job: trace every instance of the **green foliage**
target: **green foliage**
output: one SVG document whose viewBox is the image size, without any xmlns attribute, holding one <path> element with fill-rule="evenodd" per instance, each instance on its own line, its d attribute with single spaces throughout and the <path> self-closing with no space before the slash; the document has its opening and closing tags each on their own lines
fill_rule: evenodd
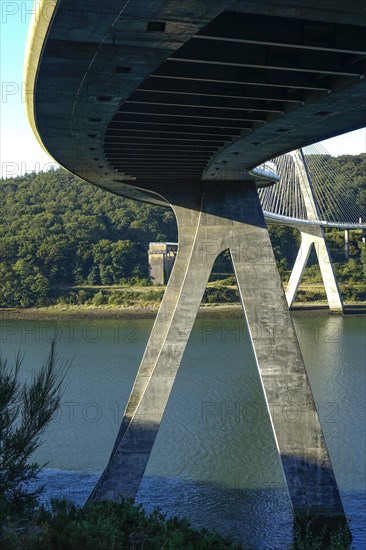
<svg viewBox="0 0 366 550">
<path fill-rule="evenodd" d="M 322 155 L 321 160 L 323 168 L 321 172 L 318 170 L 312 172 L 312 167 L 315 162 L 319 162 L 319 155 L 307 155 L 306 159 L 309 169 L 313 174 L 312 178 L 317 183 L 318 187 L 324 187 L 327 182 L 328 174 L 331 172 L 338 174 L 331 189 L 336 202 L 341 203 L 345 201 L 350 204 L 354 203 L 366 217 L 366 154 L 353 155 L 342 155 L 337 157 L 333 157 L 329 155 Z M 328 206 L 329 210 L 326 214 L 326 218 L 331 217 L 332 203 L 329 201 Z M 345 187 L 345 176 L 347 179 L 347 184 Z"/>
<path fill-rule="evenodd" d="M 82 508 L 77 507 L 65 501 L 53 500 L 50 511 L 42 508 L 34 519 L 23 529 L 16 532 L 9 530 L 3 536 L 2 547 L 11 550 L 17 550 L 21 548 L 29 550 L 99 550 L 135 549 L 154 550 L 161 548 L 169 550 L 210 550 L 239 549 L 240 545 L 235 545 L 227 539 L 204 530 L 199 531 L 192 529 L 187 521 L 175 518 L 167 519 L 157 510 L 148 516 L 143 510 L 141 506 L 134 506 L 128 502 L 117 504 L 106 501 L 91 503 Z"/>
<path fill-rule="evenodd" d="M 168 519 L 156 509 L 149 515 L 144 512 L 141 505 L 133 506 L 131 502 L 113 503 L 106 500 L 87 504 L 83 509 L 65 500 L 53 500 L 49 508 L 40 508 L 22 528 L 9 525 L 0 535 L 1 548 L 5 550 L 71 550 L 118 550 L 122 549 L 139 550 L 155 550 L 159 549 L 176 550 L 241 550 L 242 546 L 205 529 L 197 530 L 192 528 L 187 520 L 175 518 Z M 290 549 L 295 550 L 350 550 L 349 537 L 347 530 L 340 529 L 329 535 L 325 529 L 317 535 L 310 530 L 295 530 L 295 540 Z"/>
<path fill-rule="evenodd" d="M 151 286 L 152 284 L 150 280 L 147 277 L 141 278 L 137 276 L 133 276 L 128 279 L 123 278 L 121 279 L 119 284 L 125 286 L 135 286 L 142 287 Z"/>
<path fill-rule="evenodd" d="M 32 508 L 37 501 L 39 490 L 30 490 L 26 485 L 36 478 L 40 470 L 40 465 L 28 462 L 33 452 L 39 447 L 43 433 L 59 406 L 61 397 L 60 392 L 65 372 L 56 368 L 56 359 L 54 342 L 52 344 L 50 353 L 39 372 L 35 374 L 29 384 L 22 383 L 19 378 L 19 373 L 22 361 L 18 354 L 13 369 L 9 368 L 7 361 L 0 358 L 0 520 L 9 514 L 16 513 L 20 514 Z"/>
<path fill-rule="evenodd" d="M 38 267 L 23 259 L 18 259 L 13 266 L 0 261 L 0 278 L 1 282 L 0 291 L 0 307 L 29 307 L 47 304 L 49 295 L 49 284 L 46 276 L 41 273 Z"/>
<path fill-rule="evenodd" d="M 304 292 L 303 290 L 299 290 L 297 296 L 298 301 L 303 302 L 310 302 L 325 301 L 326 297 L 325 290 L 317 291 L 308 291 Z"/>
<path fill-rule="evenodd" d="M 307 282 L 316 283 L 320 283 L 322 282 L 322 278 L 319 266 L 319 264 L 317 263 L 305 268 L 304 273 L 304 279 L 308 280 L 307 281 Z"/>
<path fill-rule="evenodd" d="M 94 245 L 92 250 L 94 265 L 93 276 L 94 284 L 111 285 L 120 283 L 121 279 L 128 277 L 132 272 L 134 255 L 134 251 L 132 242 L 128 240 L 121 240 L 114 242 L 103 239 Z"/>
<path fill-rule="evenodd" d="M 294 541 L 292 550 L 355 550 L 353 545 L 351 545 L 351 536 L 346 526 L 339 526 L 330 530 L 328 526 L 324 525 L 321 529 L 319 525 L 316 533 L 311 521 L 310 520 L 309 523 L 304 527 L 295 526 L 294 533 Z"/>
<path fill-rule="evenodd" d="M 332 259 L 336 262 L 345 262 L 345 235 L 343 230 L 330 229 L 326 231 L 326 237 L 328 245 L 331 255 Z M 361 230 L 351 230 L 349 234 L 349 249 L 350 257 L 358 258 L 360 253 Z"/>
<path fill-rule="evenodd" d="M 203 303 L 234 303 L 240 301 L 238 290 L 226 287 L 222 285 L 216 286 L 210 286 L 206 288 L 203 299 Z"/>
<path fill-rule="evenodd" d="M 229 276 L 233 273 L 233 269 L 230 254 L 228 250 L 224 250 L 216 259 L 213 266 L 212 272 L 210 276 L 210 281 L 214 281 Z"/>
<path fill-rule="evenodd" d="M 363 275 L 366 279 L 366 245 L 361 245 L 361 249 L 360 258 L 362 269 Z"/>
<path fill-rule="evenodd" d="M 235 275 L 231 275 L 226 278 L 218 281 L 217 281 L 215 286 L 219 287 L 222 286 L 237 286 Z"/>
<path fill-rule="evenodd" d="M 98 306 L 103 305 L 108 303 L 108 299 L 105 293 L 101 291 L 100 291 L 94 295 L 92 302 L 94 306 Z"/>
<path fill-rule="evenodd" d="M 275 256 L 278 264 L 279 270 L 281 274 L 286 270 L 292 267 L 295 261 L 300 243 L 299 233 L 297 230 L 287 226 L 273 225 L 269 225 L 269 233 Z"/>
<path fill-rule="evenodd" d="M 98 189 L 61 169 L 44 173 L 32 174 L 0 181 L 2 197 L 0 204 L 0 275 L 2 282 L 0 290 L 0 307 L 29 307 L 46 305 L 62 294 L 62 287 L 76 285 L 113 285 L 120 284 L 131 278 L 147 280 L 147 252 L 149 241 L 177 241 L 177 233 L 174 215 L 172 211 L 119 197 Z M 80 296 L 71 296 L 65 300 L 69 303 L 80 303 Z"/>
<path fill-rule="evenodd" d="M 118 306 L 133 306 L 139 303 L 141 304 L 145 302 L 159 303 L 162 298 L 164 293 L 164 289 L 158 289 L 154 289 L 144 290 L 143 291 L 137 290 L 125 290 L 113 291 L 108 294 L 108 304 Z"/>
<path fill-rule="evenodd" d="M 116 196 L 85 182 L 62 169 L 44 173 L 32 174 L 0 181 L 2 197 L 0 204 L 0 307 L 24 307 L 43 306 L 55 302 L 78 305 L 83 304 L 110 303 L 109 298 L 102 295 L 94 296 L 95 292 L 83 294 L 73 291 L 67 295 L 65 288 L 83 285 L 145 285 L 147 280 L 147 249 L 150 241 L 177 241 L 177 230 L 173 211 Z M 362 232 L 350 231 L 350 256 L 357 262 L 353 265 L 344 263 L 344 232 L 335 230 L 327 230 L 327 237 L 333 261 L 339 263 L 338 272 L 342 281 L 362 282 L 366 275 L 366 253 L 359 247 Z M 299 231 L 289 227 L 274 225 L 268 227 L 281 276 L 286 280 L 295 260 L 299 245 Z M 365 210 L 366 198 L 366 154 L 353 156 L 326 157 L 325 161 L 336 168 L 341 166 L 349 175 L 350 192 L 360 208 Z M 218 280 L 232 275 L 232 265 L 228 251 L 224 251 L 216 260 L 210 281 Z M 207 301 L 223 301 L 223 296 L 213 296 L 214 291 L 208 291 Z M 314 253 L 309 258 L 309 265 L 316 263 Z M 340 182 L 336 182 L 334 192 L 341 188 Z M 317 176 L 326 178 L 327 170 Z M 310 154 L 307 162 L 313 162 Z"/>
</svg>

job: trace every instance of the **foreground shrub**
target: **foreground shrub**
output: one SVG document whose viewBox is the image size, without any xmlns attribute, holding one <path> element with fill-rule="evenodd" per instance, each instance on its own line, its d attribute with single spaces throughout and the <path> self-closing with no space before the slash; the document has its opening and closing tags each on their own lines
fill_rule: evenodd
<svg viewBox="0 0 366 550">
<path fill-rule="evenodd" d="M 118 504 L 106 501 L 92 503 L 80 508 L 64 500 L 53 500 L 49 511 L 42 507 L 27 526 L 17 530 L 11 529 L 6 530 L 0 542 L 3 549 L 10 550 L 71 550 L 109 550 L 134 549 L 155 550 L 163 548 L 168 550 L 178 549 L 187 550 L 191 549 L 210 550 L 240 549 L 241 547 L 222 537 L 204 530 L 199 531 L 192 529 L 187 521 L 175 518 L 167 520 L 159 511 L 154 511 L 151 515 L 147 515 L 140 506 L 134 506 L 128 502 Z"/>
<path fill-rule="evenodd" d="M 16 359 L 14 369 L 10 368 L 6 360 L 0 358 L 0 522 L 10 515 L 21 515 L 30 511 L 35 507 L 40 490 L 29 490 L 28 483 L 36 479 L 41 468 L 37 463 L 28 463 L 31 456 L 41 443 L 41 437 L 45 429 L 53 417 L 60 404 L 61 394 L 61 387 L 65 373 L 65 369 L 57 370 L 56 365 L 55 347 L 53 342 L 50 353 L 39 372 L 35 374 L 29 384 L 20 382 L 19 373 L 22 361 L 19 354 Z"/>
<path fill-rule="evenodd" d="M 162 550 L 239 550 L 244 548 L 221 536 L 203 529 L 197 530 L 191 528 L 188 521 L 176 518 L 168 519 L 156 510 L 149 515 L 144 512 L 141 505 L 135 506 L 130 502 L 115 503 L 107 501 L 89 503 L 83 509 L 65 500 L 53 500 L 49 508 L 40 508 L 27 525 L 4 530 L 0 542 L 0 549 L 5 550 L 79 550 Z M 295 543 L 287 550 L 351 550 L 346 532 L 340 530 L 329 536 L 325 530 L 318 535 L 314 535 L 310 528 L 295 533 Z"/>
</svg>

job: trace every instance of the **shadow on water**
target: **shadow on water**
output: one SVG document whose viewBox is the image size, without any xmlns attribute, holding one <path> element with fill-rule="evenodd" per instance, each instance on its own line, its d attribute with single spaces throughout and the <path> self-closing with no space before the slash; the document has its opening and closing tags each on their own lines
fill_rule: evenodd
<svg viewBox="0 0 366 550">
<path fill-rule="evenodd" d="M 314 507 L 310 513 L 304 508 L 303 513 L 294 515 L 287 489 L 283 484 L 279 483 L 265 488 L 241 486 L 238 479 L 238 487 L 230 487 L 217 483 L 157 477 L 147 477 L 142 480 L 136 501 L 142 504 L 146 510 L 150 511 L 157 506 L 165 513 L 170 516 L 186 517 L 196 528 L 209 528 L 242 544 L 246 548 L 289 548 L 292 542 L 301 542 L 321 536 L 324 543 L 324 548 L 328 548 L 328 543 L 333 536 L 342 532 L 342 542 L 348 547 L 352 539 L 348 523 L 349 519 L 343 514 L 336 488 L 334 497 L 335 507 L 326 509 L 320 504 L 318 510 Z M 322 482 L 329 482 L 330 471 L 319 464 L 297 459 L 298 470 L 294 474 L 301 490 L 306 490 L 307 479 L 316 479 L 316 484 L 320 489 Z M 332 501 L 332 490 L 327 490 L 325 507 L 329 504 L 328 499 Z M 298 506 L 304 505 L 302 495 L 298 495 Z M 325 498 L 323 493 L 323 497 L 316 495 L 320 502 Z"/>
<path fill-rule="evenodd" d="M 290 545 L 292 538 L 293 517 L 286 489 L 282 487 L 276 487 L 264 489 L 252 488 L 231 488 L 215 483 L 184 480 L 172 478 L 165 479 L 152 477 L 143 479 L 136 501 L 142 504 L 147 511 L 151 511 L 156 505 L 169 516 L 175 516 L 187 518 L 194 527 L 213 530 L 242 544 L 246 548 L 285 548 Z"/>
<path fill-rule="evenodd" d="M 175 516 L 188 519 L 192 526 L 198 528 L 205 528 L 231 538 L 246 548 L 259 549 L 280 549 L 291 548 L 294 535 L 294 519 L 287 491 L 283 485 L 264 488 L 239 487 L 240 479 L 237 488 L 229 487 L 216 483 L 183 479 L 176 477 L 145 476 L 142 481 L 136 500 L 148 513 L 158 508 L 169 517 Z M 42 474 L 40 482 L 46 486 L 43 501 L 47 502 L 52 498 L 66 498 L 80 505 L 84 504 L 99 477 L 100 473 L 46 469 Z M 360 550 L 364 547 L 363 529 L 353 530 L 353 524 L 360 526 L 366 505 L 366 494 L 355 491 L 347 491 L 342 496 L 353 537 L 352 548 Z M 312 532 L 318 533 L 324 527 L 324 522 L 317 524 L 313 518 L 305 517 L 299 533 L 302 538 L 310 521 Z"/>
</svg>

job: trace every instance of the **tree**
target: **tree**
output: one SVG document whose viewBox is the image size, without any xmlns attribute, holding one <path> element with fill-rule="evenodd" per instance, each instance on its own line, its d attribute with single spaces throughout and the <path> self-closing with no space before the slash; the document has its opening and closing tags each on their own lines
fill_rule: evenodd
<svg viewBox="0 0 366 550">
<path fill-rule="evenodd" d="M 0 307 L 32 307 L 45 306 L 64 294 L 66 286 L 80 285 L 119 284 L 122 279 L 134 277 L 147 277 L 148 271 L 147 249 L 150 241 L 177 241 L 177 225 L 172 209 L 154 206 L 108 193 L 60 169 L 37 174 L 29 173 L 19 177 L 0 180 L 1 195 L 0 208 Z M 323 154 L 325 169 L 313 175 L 319 186 L 327 184 L 329 170 L 338 172 L 333 191 L 341 203 L 344 198 L 344 181 L 346 177 L 349 196 L 359 211 L 359 216 L 366 221 L 366 154 L 352 156 L 346 155 L 334 158 Z M 289 227 L 269 226 L 270 233 L 275 253 L 281 272 L 288 271 L 294 263 L 300 243 L 299 231 Z M 342 235 L 334 230 L 329 236 L 332 242 L 332 256 L 335 261 L 343 262 L 344 257 Z M 231 264 L 222 254 L 215 266 L 215 272 L 229 272 Z M 360 255 L 355 239 L 351 244 L 351 255 Z M 308 155 L 307 160 L 311 168 L 320 155 Z M 314 258 L 314 252 L 309 259 L 310 265 Z"/>
<path fill-rule="evenodd" d="M 134 247 L 130 240 L 120 240 L 116 242 L 113 242 L 106 239 L 103 239 L 93 246 L 93 252 L 94 264 L 98 267 L 99 273 L 99 278 L 95 279 L 103 285 L 118 284 L 122 278 L 131 276 L 131 272 L 134 264 Z M 93 270 L 92 272 L 95 277 L 95 273 Z"/>
<path fill-rule="evenodd" d="M 279 263 L 279 267 L 280 271 L 288 269 L 292 267 L 297 256 L 298 250 L 300 243 L 299 234 L 296 229 L 287 226 L 273 225 L 269 225 L 269 232 L 274 252 L 276 259 Z"/>
<path fill-rule="evenodd" d="M 32 307 L 47 304 L 49 292 L 49 286 L 48 279 L 41 273 L 39 269 L 30 262 L 23 259 L 18 259 L 14 266 L 8 263 L 0 262 L 0 279 L 2 282 L 0 288 L 0 307 Z"/>
<path fill-rule="evenodd" d="M 362 264 L 364 277 L 366 278 L 366 247 L 363 243 L 361 246 L 360 244 L 361 250 L 361 262 Z"/>
<path fill-rule="evenodd" d="M 39 465 L 29 461 L 33 452 L 40 446 L 43 433 L 60 405 L 61 393 L 61 388 L 66 372 L 66 365 L 58 369 L 56 362 L 55 345 L 52 343 L 50 352 L 41 369 L 32 379 L 29 385 L 20 381 L 19 375 L 22 359 L 17 355 L 14 368 L 9 368 L 7 361 L 0 357 L 0 518 L 11 513 L 22 514 L 34 507 L 42 488 L 31 490 L 27 484 L 36 479 L 41 469 Z"/>
</svg>

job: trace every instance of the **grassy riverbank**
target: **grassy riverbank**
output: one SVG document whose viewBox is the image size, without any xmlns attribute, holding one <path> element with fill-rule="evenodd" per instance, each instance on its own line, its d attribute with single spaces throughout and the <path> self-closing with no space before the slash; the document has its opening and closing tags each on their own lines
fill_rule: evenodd
<svg viewBox="0 0 366 550">
<path fill-rule="evenodd" d="M 123 319 L 127 320 L 146 319 L 153 319 L 156 317 L 160 303 L 142 307 L 137 305 L 133 306 L 87 306 L 83 305 L 77 306 L 70 305 L 66 306 L 53 306 L 42 308 L 10 309 L 0 309 L 0 320 L 49 320 L 56 321 L 80 319 Z M 240 304 L 214 304 L 210 305 L 202 305 L 199 310 L 198 314 L 198 318 L 242 318 L 242 309 Z"/>
<path fill-rule="evenodd" d="M 81 286 L 64 287 L 58 290 L 60 294 L 55 303 L 46 307 L 28 308 L 6 308 L 0 309 L 0 319 L 19 320 L 35 319 L 56 320 L 87 319 L 154 319 L 156 315 L 166 288 L 165 286 L 153 286 L 145 284 L 141 285 Z M 209 282 L 206 289 L 198 315 L 202 318 L 242 318 L 242 309 L 234 275 L 224 279 Z M 329 311 L 323 284 L 307 276 L 299 288 L 298 295 L 293 310 L 293 315 L 320 314 L 328 314 Z M 346 307 L 347 313 L 366 313 L 366 288 L 365 281 L 351 285 L 340 282 L 340 288 Z M 287 284 L 285 279 L 284 284 L 285 289 Z"/>
</svg>

